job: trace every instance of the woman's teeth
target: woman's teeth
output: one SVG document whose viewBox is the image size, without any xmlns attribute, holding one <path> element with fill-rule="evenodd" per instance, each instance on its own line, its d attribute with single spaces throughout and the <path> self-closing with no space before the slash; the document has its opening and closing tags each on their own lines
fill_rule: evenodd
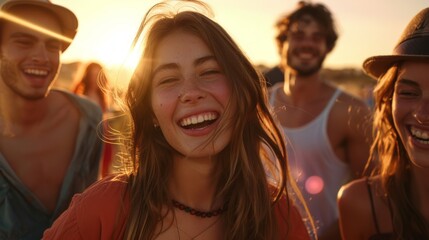
<svg viewBox="0 0 429 240">
<path fill-rule="evenodd" d="M 207 121 L 215 120 L 217 117 L 218 116 L 214 113 L 203 113 L 205 114 L 201 114 L 188 117 L 181 120 L 180 123 L 181 126 L 184 127 L 191 125 L 202 123 L 202 122 Z"/>
</svg>

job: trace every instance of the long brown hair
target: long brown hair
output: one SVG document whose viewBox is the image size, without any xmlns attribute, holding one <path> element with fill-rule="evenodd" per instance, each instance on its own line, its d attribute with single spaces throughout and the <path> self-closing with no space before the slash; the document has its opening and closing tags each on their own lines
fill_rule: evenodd
<svg viewBox="0 0 429 240">
<path fill-rule="evenodd" d="M 79 79 L 73 89 L 74 93 L 82 95 L 87 95 L 90 90 L 89 87 L 95 87 L 95 90 L 100 101 L 100 107 L 102 108 L 103 112 L 107 110 L 109 106 L 109 99 L 106 93 L 109 87 L 108 79 L 102 65 L 96 62 L 91 62 L 85 66 L 83 74 L 80 80 Z M 99 69 L 96 79 L 93 79 L 91 72 L 94 69 Z"/>
<path fill-rule="evenodd" d="M 130 213 L 127 221 L 125 239 L 155 239 L 160 233 L 157 227 L 171 210 L 171 201 L 168 190 L 168 181 L 172 165 L 172 154 L 174 150 L 167 142 L 159 128 L 154 126 L 151 104 L 151 90 L 154 54 L 161 40 L 176 30 L 180 30 L 195 35 L 205 42 L 214 55 L 231 85 L 232 93 L 228 107 L 215 137 L 226 128 L 233 129 L 232 137 L 227 147 L 219 153 L 217 167 L 220 180 L 218 184 L 216 197 L 224 199 L 228 211 L 221 216 L 224 228 L 224 239 L 278 239 L 278 227 L 273 209 L 275 204 L 286 192 L 288 172 L 285 145 L 282 133 L 277 127 L 268 107 L 265 81 L 224 29 L 208 17 L 196 10 L 210 11 L 209 7 L 198 1 L 180 1 L 193 6 L 191 11 L 177 11 L 165 2 L 152 7 L 145 17 L 139 30 L 136 39 L 140 38 L 145 33 L 144 49 L 140 60 L 130 82 L 126 97 L 131 123 L 131 141 L 130 146 L 132 165 L 128 190 L 131 202 Z M 275 179 L 273 188 L 269 188 L 266 172 Z M 167 207 L 167 212 L 163 211 Z"/>
<path fill-rule="evenodd" d="M 393 228 L 398 239 L 426 239 L 429 235 L 429 230 L 427 223 L 422 215 L 415 206 L 410 197 L 413 186 L 411 186 L 411 177 L 409 168 L 410 164 L 410 159 L 402 142 L 393 121 L 392 108 L 392 99 L 394 92 L 394 88 L 400 68 L 400 64 L 395 64 L 381 77 L 374 90 L 375 107 L 374 120 L 374 132 L 375 138 L 371 150 L 370 160 L 379 163 L 378 168 L 374 171 L 373 175 L 380 174 L 383 189 L 386 194 L 386 199 L 391 203 L 393 211 Z"/>
</svg>

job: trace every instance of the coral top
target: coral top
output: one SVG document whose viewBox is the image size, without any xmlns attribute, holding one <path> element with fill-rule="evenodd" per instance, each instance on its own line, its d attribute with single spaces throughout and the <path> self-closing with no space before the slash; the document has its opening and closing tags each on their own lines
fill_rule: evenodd
<svg viewBox="0 0 429 240">
<path fill-rule="evenodd" d="M 84 193 L 75 195 L 68 209 L 54 222 L 53 226 L 44 232 L 43 240 L 53 239 L 70 240 L 88 239 L 92 240 L 97 239 L 104 240 L 119 239 L 123 239 L 125 229 L 126 217 L 129 210 L 128 199 L 125 193 L 126 191 L 127 181 L 125 176 L 119 176 L 117 177 L 107 177 L 99 181 L 86 190 Z M 288 208 L 292 210 L 289 215 L 286 200 L 281 200 L 275 208 L 276 214 L 278 219 L 281 239 L 300 240 L 310 240 L 309 235 L 298 211 L 294 207 Z"/>
</svg>

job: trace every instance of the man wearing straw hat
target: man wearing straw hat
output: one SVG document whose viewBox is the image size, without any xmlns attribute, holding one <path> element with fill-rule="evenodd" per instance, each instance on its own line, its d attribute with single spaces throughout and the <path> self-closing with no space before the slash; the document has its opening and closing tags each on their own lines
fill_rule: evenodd
<svg viewBox="0 0 429 240">
<path fill-rule="evenodd" d="M 73 195 L 82 191 L 97 179 L 102 143 L 96 132 L 96 128 L 101 119 L 101 110 L 90 101 L 59 90 L 50 90 L 58 74 L 61 53 L 67 49 L 75 36 L 78 25 L 77 17 L 69 10 L 46 0 L 8 0 L 1 3 L 0 34 L 0 239 L 40 239 L 44 231 L 67 207 Z"/>
</svg>

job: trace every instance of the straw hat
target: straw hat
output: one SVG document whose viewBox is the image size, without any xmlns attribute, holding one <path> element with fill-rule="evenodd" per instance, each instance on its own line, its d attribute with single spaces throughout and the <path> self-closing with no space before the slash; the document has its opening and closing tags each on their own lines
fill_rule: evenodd
<svg viewBox="0 0 429 240">
<path fill-rule="evenodd" d="M 49 0 L 7 0 L 2 3 L 0 7 L 1 11 L 8 12 L 12 8 L 19 5 L 29 5 L 38 6 L 46 9 L 56 15 L 60 22 L 62 27 L 62 34 L 71 40 L 74 38 L 77 32 L 78 22 L 77 18 L 73 12 L 66 8 L 59 5 L 54 4 Z M 64 52 L 72 42 L 64 41 L 62 51 Z"/>
<path fill-rule="evenodd" d="M 410 60 L 429 60 L 429 8 L 425 8 L 416 15 L 410 22 L 405 29 L 391 55 L 372 56 L 364 61 L 363 66 L 364 71 L 370 76 L 377 79 L 381 76 L 396 62 Z"/>
</svg>

